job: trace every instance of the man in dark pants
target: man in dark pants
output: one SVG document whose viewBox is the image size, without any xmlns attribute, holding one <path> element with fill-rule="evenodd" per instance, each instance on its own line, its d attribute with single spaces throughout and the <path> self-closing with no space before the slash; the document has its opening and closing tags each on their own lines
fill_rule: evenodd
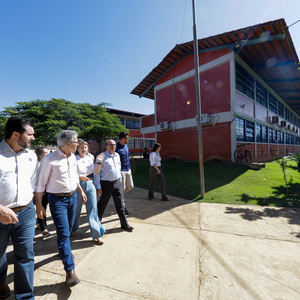
<svg viewBox="0 0 300 300">
<path fill-rule="evenodd" d="M 130 232 L 134 229 L 128 223 L 125 214 L 125 206 L 124 202 L 122 198 L 123 190 L 122 192 L 121 171 L 121 165 L 120 158 L 119 154 L 115 152 L 116 144 L 114 140 L 109 140 L 106 144 L 106 148 L 107 150 L 99 155 L 98 164 L 101 164 L 100 172 L 94 177 L 94 181 L 97 189 L 97 193 L 100 197 L 98 204 L 98 215 L 101 222 L 107 205 L 109 201 L 111 196 L 113 196 L 114 203 L 121 223 L 121 228 L 122 228 Z"/>
<path fill-rule="evenodd" d="M 14 285 L 15 299 L 34 299 L 33 288 L 34 266 L 34 258 L 33 241 L 35 233 L 35 210 L 32 200 L 36 185 L 37 159 L 35 153 L 27 148 L 31 141 L 34 140 L 34 130 L 32 121 L 28 119 L 17 117 L 12 117 L 7 122 L 5 128 L 5 138 L 0 144 L 0 174 L 1 178 L 0 183 L 0 285 L 0 298 L 3 299 L 9 296 L 11 293 L 6 281 L 8 262 L 7 264 L 6 250 L 10 237 L 14 248 Z"/>
</svg>

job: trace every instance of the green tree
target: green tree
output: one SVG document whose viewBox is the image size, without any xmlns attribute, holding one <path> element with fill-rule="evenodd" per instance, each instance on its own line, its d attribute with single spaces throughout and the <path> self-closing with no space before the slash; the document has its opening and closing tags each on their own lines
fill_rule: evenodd
<svg viewBox="0 0 300 300">
<path fill-rule="evenodd" d="M 50 100 L 36 100 L 25 102 L 17 102 L 17 105 L 13 107 L 5 107 L 5 110 L 0 113 L 0 134 L 2 139 L 5 121 L 10 117 L 15 116 L 21 116 L 33 120 L 35 127 L 35 135 L 36 139 L 32 144 L 34 145 L 41 144 L 50 145 L 48 144 L 56 145 L 56 135 L 62 130 L 69 129 L 77 131 L 81 139 L 98 141 L 117 136 L 119 132 L 125 130 L 125 128 L 116 116 L 108 113 L 105 107 L 109 103 L 103 103 L 96 105 L 92 105 L 88 103 L 76 103 L 63 99 L 57 99 L 53 98 Z"/>
</svg>

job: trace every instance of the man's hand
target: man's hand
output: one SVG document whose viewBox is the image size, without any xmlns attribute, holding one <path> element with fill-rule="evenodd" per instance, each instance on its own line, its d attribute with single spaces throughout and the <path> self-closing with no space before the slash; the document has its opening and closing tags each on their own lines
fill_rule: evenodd
<svg viewBox="0 0 300 300">
<path fill-rule="evenodd" d="M 15 224 L 19 221 L 17 216 L 14 212 L 14 211 L 9 208 L 5 207 L 1 205 L 0 206 L 0 222 L 2 222 L 4 224 Z"/>
<path fill-rule="evenodd" d="M 87 197 L 83 191 L 82 192 L 81 194 L 80 192 L 81 198 L 81 203 L 86 203 L 87 201 Z"/>
<path fill-rule="evenodd" d="M 46 216 L 46 212 L 43 206 L 38 202 L 36 202 L 36 214 L 39 219 L 44 219 Z"/>
<path fill-rule="evenodd" d="M 46 212 L 43 206 L 42 205 L 42 200 L 44 193 L 45 192 L 35 192 L 34 197 L 36 208 L 36 214 L 39 219 L 44 219 L 46 216 Z"/>
<path fill-rule="evenodd" d="M 102 189 L 97 189 L 97 195 L 100 196 L 102 195 Z"/>
</svg>

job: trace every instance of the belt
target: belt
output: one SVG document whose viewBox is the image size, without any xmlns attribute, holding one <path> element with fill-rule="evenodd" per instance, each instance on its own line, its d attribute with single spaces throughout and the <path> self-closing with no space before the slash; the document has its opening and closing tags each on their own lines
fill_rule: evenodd
<svg viewBox="0 0 300 300">
<path fill-rule="evenodd" d="M 15 207 L 10 209 L 12 210 L 16 213 L 20 212 L 21 211 L 28 206 L 29 206 L 32 201 L 32 199 L 27 205 L 23 206 Z"/>
<path fill-rule="evenodd" d="M 49 194 L 61 197 L 72 197 L 75 193 L 75 191 L 68 193 L 50 193 L 49 191 Z"/>
<path fill-rule="evenodd" d="M 111 181 L 107 180 L 101 180 L 101 182 L 110 183 L 114 184 L 114 183 L 118 181 L 118 179 L 116 180 Z"/>
</svg>

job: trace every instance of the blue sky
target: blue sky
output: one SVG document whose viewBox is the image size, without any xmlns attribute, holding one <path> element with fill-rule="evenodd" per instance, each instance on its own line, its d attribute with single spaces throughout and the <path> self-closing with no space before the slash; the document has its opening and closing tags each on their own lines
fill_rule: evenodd
<svg viewBox="0 0 300 300">
<path fill-rule="evenodd" d="M 193 40 L 192 23 L 192 0 L 39 0 L 0 0 L 0 110 L 7 106 L 13 106 L 19 101 L 28 101 L 37 99 L 48 100 L 52 98 L 62 98 L 75 102 L 87 102 L 94 104 L 105 102 L 111 103 L 112 108 L 147 114 L 153 113 L 153 101 L 130 94 L 130 92 L 164 57 L 175 45 Z M 198 39 L 267 21 L 284 18 L 289 26 L 299 20 L 299 0 L 226 0 L 217 0 L 203 1 L 197 0 L 197 19 Z M 298 56 L 300 56 L 300 22 L 289 28 Z"/>
</svg>

